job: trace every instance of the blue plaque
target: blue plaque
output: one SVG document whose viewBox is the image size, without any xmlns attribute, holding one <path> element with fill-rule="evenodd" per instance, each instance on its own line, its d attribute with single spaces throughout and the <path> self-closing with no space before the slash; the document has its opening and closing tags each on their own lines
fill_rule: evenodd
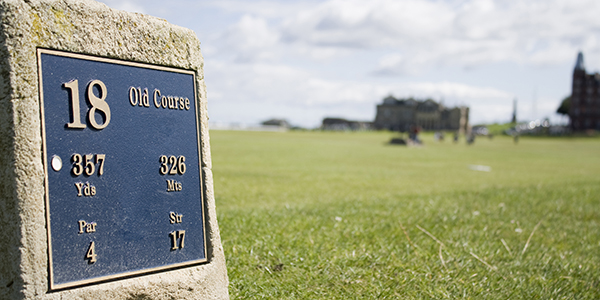
<svg viewBox="0 0 600 300">
<path fill-rule="evenodd" d="M 207 261 L 203 189 L 200 154 L 199 108 L 197 107 L 195 73 L 192 71 L 38 48 L 38 61 L 45 178 L 50 289 L 61 289 L 199 264 Z"/>
</svg>

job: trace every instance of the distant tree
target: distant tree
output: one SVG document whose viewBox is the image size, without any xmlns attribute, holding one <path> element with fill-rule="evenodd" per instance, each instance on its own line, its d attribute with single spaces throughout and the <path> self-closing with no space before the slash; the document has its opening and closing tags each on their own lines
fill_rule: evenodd
<svg viewBox="0 0 600 300">
<path fill-rule="evenodd" d="M 566 96 L 562 101 L 556 112 L 559 114 L 566 115 L 568 115 L 569 114 L 570 104 L 571 97 L 570 96 Z"/>
</svg>

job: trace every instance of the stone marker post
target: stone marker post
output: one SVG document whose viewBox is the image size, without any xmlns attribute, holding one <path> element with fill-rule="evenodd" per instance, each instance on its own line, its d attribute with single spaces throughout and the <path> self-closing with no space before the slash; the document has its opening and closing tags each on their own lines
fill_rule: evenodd
<svg viewBox="0 0 600 300">
<path fill-rule="evenodd" d="M 206 93 L 200 44 L 193 32 L 154 17 L 115 10 L 91 0 L 0 0 L 0 299 L 228 299 L 228 280 L 216 216 L 210 154 Z"/>
</svg>

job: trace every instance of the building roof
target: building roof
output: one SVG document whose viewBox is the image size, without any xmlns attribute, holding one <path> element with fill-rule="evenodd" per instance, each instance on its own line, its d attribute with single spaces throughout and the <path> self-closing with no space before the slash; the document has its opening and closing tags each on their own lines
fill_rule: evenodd
<svg viewBox="0 0 600 300">
<path fill-rule="evenodd" d="M 417 107 L 418 112 L 419 111 L 426 112 L 434 112 L 440 110 L 440 105 L 436 102 L 430 99 L 428 99 L 424 101 L 419 103 Z"/>
<path fill-rule="evenodd" d="M 579 52 L 577 58 L 576 64 L 575 66 L 575 70 L 581 70 L 585 71 L 584 62 L 584 60 L 582 52 Z"/>
<path fill-rule="evenodd" d="M 397 99 L 393 96 L 389 96 L 383 99 L 383 105 L 403 106 L 413 106 L 417 105 L 417 104 L 422 101 L 417 101 L 412 98 L 404 99 Z"/>
<path fill-rule="evenodd" d="M 285 127 L 289 128 L 290 126 L 286 119 L 270 119 L 261 123 L 262 125 L 269 126 L 276 126 Z"/>
</svg>

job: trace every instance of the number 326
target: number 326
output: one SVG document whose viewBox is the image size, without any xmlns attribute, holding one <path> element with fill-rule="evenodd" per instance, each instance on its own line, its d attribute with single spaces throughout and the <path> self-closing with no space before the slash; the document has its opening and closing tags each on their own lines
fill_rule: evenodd
<svg viewBox="0 0 600 300">
<path fill-rule="evenodd" d="M 174 175 L 178 174 L 183 175 L 186 171 L 185 156 L 178 156 L 180 157 L 171 156 L 167 157 L 166 155 L 161 155 L 160 158 L 161 167 L 160 168 L 160 174 L 165 175 L 169 174 L 170 175 Z"/>
</svg>

